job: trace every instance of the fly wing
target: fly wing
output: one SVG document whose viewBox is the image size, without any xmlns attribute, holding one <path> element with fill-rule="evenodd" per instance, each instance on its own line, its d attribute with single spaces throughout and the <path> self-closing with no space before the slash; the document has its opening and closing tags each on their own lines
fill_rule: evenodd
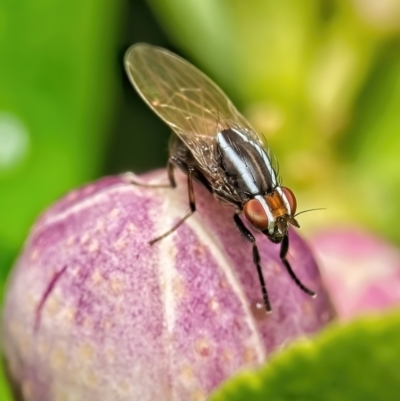
<svg viewBox="0 0 400 401">
<path fill-rule="evenodd" d="M 215 137 L 219 131 L 228 127 L 238 129 L 251 140 L 263 145 L 261 140 L 244 117 L 237 110 L 229 99 L 220 88 L 204 74 L 192 65 L 176 55 L 164 49 L 144 44 L 137 44 L 129 48 L 125 56 L 125 67 L 130 80 L 137 91 L 154 112 L 170 126 L 189 148 L 199 163 L 205 168 L 212 160 L 212 148 Z"/>
</svg>

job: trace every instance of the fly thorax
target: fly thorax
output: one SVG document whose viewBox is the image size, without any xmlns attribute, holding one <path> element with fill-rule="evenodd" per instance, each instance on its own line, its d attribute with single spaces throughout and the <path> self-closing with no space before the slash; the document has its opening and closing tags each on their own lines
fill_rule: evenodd
<svg viewBox="0 0 400 401">
<path fill-rule="evenodd" d="M 216 140 L 217 143 L 216 156 L 219 163 L 223 169 L 230 183 L 235 189 L 243 201 L 260 194 L 271 192 L 276 185 L 276 176 L 265 150 L 257 143 L 251 141 L 245 134 L 233 129 L 227 129 L 218 133 Z"/>
</svg>

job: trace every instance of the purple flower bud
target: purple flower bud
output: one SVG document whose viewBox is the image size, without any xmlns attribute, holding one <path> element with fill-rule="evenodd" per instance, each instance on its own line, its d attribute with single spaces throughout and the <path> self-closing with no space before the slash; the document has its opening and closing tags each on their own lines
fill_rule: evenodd
<svg viewBox="0 0 400 401">
<path fill-rule="evenodd" d="M 359 229 L 348 228 L 344 229 L 328 230 L 317 235 L 312 242 L 315 251 L 321 263 L 321 269 L 334 304 L 337 310 L 339 319 L 349 320 L 359 315 L 400 305 L 400 251 L 390 244 Z"/>
<path fill-rule="evenodd" d="M 210 391 L 241 368 L 260 364 L 273 352 L 293 339 L 319 330 L 334 315 L 309 248 L 295 232 L 291 230 L 289 258 L 294 270 L 305 284 L 319 293 L 314 300 L 302 292 L 291 279 L 279 259 L 279 246 L 269 242 L 265 236 L 257 235 L 265 277 L 273 310 L 270 315 L 257 308 L 261 298 L 260 287 L 250 245 L 241 238 L 232 222 L 233 208 L 221 205 L 199 185 L 195 186 L 197 212 L 170 236 L 150 246 L 148 242 L 167 230 L 183 216 L 188 207 L 186 180 L 178 173 L 178 189 L 156 189 L 131 185 L 126 176 L 106 178 L 70 193 L 44 213 L 34 226 L 9 280 L 3 315 L 3 345 L 9 372 L 26 401 L 83 400 L 87 401 L 152 400 L 197 401 L 204 400 Z M 139 178 L 145 182 L 166 182 L 166 175 L 164 170 Z"/>
</svg>

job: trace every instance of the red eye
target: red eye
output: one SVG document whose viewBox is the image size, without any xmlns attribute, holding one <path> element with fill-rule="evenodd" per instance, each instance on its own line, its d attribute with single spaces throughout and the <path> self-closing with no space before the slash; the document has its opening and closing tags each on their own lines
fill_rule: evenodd
<svg viewBox="0 0 400 401">
<path fill-rule="evenodd" d="M 295 196 L 292 191 L 288 188 L 286 187 L 282 187 L 282 190 L 285 196 L 288 201 L 290 208 L 290 216 L 292 216 L 295 214 L 297 207 L 297 202 Z"/>
<path fill-rule="evenodd" d="M 260 202 L 255 199 L 253 199 L 245 203 L 243 211 L 246 217 L 249 222 L 257 229 L 262 231 L 268 229 L 268 219 L 262 206 Z"/>
</svg>

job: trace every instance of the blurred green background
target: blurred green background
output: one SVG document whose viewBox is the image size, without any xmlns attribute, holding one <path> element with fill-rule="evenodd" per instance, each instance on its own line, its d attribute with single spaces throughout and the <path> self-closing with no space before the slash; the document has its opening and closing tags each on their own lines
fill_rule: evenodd
<svg viewBox="0 0 400 401">
<path fill-rule="evenodd" d="M 324 207 L 328 210 L 305 214 L 300 218 L 304 235 L 320 227 L 348 224 L 362 225 L 400 244 L 400 62 L 400 1 L 336 0 L 255 0 L 251 2 L 236 0 L 154 0 L 108 1 L 0 0 L 0 275 L 3 282 L 36 216 L 48 205 L 70 189 L 101 176 L 130 170 L 139 172 L 166 165 L 169 130 L 145 105 L 131 87 L 123 69 L 123 54 L 130 44 L 142 41 L 169 48 L 197 65 L 222 87 L 258 130 L 264 134 L 279 161 L 284 183 L 296 190 L 300 209 Z"/>
<path fill-rule="evenodd" d="M 131 87 L 124 72 L 122 60 L 125 50 L 133 43 L 141 41 L 169 48 L 197 65 L 222 87 L 258 130 L 264 134 L 279 161 L 284 183 L 296 190 L 300 210 L 321 206 L 328 209 L 301 216 L 302 233 L 306 235 L 316 229 L 338 225 L 361 225 L 400 245 L 400 0 L 255 0 L 251 2 L 236 0 L 129 0 L 114 1 L 0 0 L 0 290 L 11 266 L 22 246 L 30 226 L 43 209 L 70 189 L 101 176 L 130 170 L 140 172 L 166 165 L 169 130 L 145 105 Z M 7 397 L 0 384 L 0 399 Z"/>
<path fill-rule="evenodd" d="M 103 0 L 71 1 L 67 2 L 44 0 L 0 0 L 0 271 L 3 281 L 25 238 L 32 222 L 44 208 L 70 189 L 106 174 L 113 174 L 129 170 L 139 172 L 166 165 L 169 130 L 145 105 L 131 87 L 123 69 L 122 57 L 130 44 L 143 41 L 169 48 L 196 64 L 220 85 L 268 141 L 279 161 L 284 183 L 297 191 L 300 208 L 327 207 L 326 211 L 307 214 L 301 217 L 304 233 L 320 227 L 353 223 L 362 224 L 399 244 L 400 159 L 400 1 L 326 0 L 240 1 L 190 0 L 137 0 L 113 2 Z"/>
</svg>

